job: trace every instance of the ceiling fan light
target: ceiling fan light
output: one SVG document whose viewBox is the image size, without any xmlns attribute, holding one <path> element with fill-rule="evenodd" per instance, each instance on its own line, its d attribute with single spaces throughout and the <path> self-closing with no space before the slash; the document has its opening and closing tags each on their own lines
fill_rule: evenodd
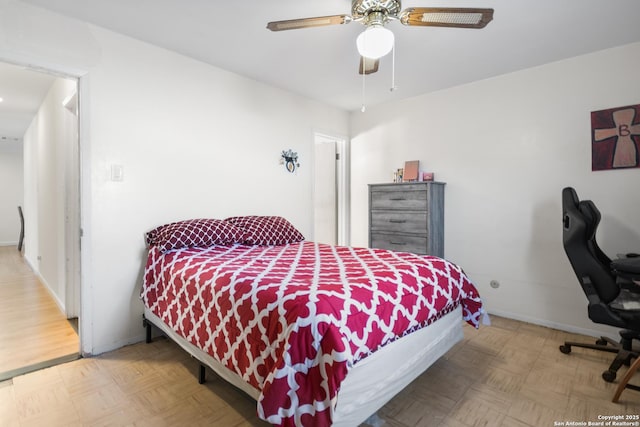
<svg viewBox="0 0 640 427">
<path fill-rule="evenodd" d="M 393 32 L 379 25 L 375 25 L 367 28 L 357 37 L 356 43 L 358 51 L 360 55 L 367 58 L 376 59 L 380 58 L 388 54 L 392 50 L 394 43 L 394 36 Z"/>
</svg>

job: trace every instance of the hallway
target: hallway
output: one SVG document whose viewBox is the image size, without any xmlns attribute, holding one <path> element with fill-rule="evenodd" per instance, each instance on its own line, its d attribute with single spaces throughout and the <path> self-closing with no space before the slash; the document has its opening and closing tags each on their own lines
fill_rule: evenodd
<svg viewBox="0 0 640 427">
<path fill-rule="evenodd" d="M 78 358 L 79 342 L 78 336 L 71 322 L 67 320 L 48 291 L 40 282 L 15 246 L 2 246 L 0 253 L 0 381 L 27 372 Z"/>
</svg>

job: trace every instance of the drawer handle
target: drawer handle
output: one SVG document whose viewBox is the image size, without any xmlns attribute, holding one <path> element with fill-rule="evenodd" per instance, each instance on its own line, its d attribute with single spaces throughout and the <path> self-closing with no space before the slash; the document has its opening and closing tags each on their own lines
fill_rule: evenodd
<svg viewBox="0 0 640 427">
<path fill-rule="evenodd" d="M 406 223 L 406 220 L 402 220 L 390 219 L 389 222 L 392 223 L 398 223 L 398 224 L 402 223 Z"/>
<path fill-rule="evenodd" d="M 390 241 L 390 244 L 394 245 L 398 245 L 402 246 L 406 245 L 406 242 L 398 242 Z"/>
<path fill-rule="evenodd" d="M 388 200 L 395 201 L 402 201 L 407 199 L 405 198 L 391 198 Z"/>
</svg>

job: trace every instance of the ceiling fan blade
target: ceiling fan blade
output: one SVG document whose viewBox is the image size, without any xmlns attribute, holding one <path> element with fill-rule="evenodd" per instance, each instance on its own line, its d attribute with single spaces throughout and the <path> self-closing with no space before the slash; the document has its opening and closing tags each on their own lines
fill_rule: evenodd
<svg viewBox="0 0 640 427">
<path fill-rule="evenodd" d="M 364 74 L 366 75 L 374 73 L 378 71 L 379 61 L 378 59 L 374 59 L 368 58 L 361 56 L 360 59 L 359 70 L 359 74 Z"/>
<path fill-rule="evenodd" d="M 296 29 L 316 27 L 332 25 L 346 24 L 352 21 L 351 15 L 334 15 L 333 16 L 329 16 L 306 18 L 269 22 L 266 27 L 272 31 L 280 31 Z"/>
<path fill-rule="evenodd" d="M 485 8 L 421 8 L 417 7 L 404 10 L 399 17 L 402 24 L 410 26 L 432 26 L 445 27 L 468 28 L 480 29 L 485 27 L 493 18 L 494 9 Z"/>
</svg>

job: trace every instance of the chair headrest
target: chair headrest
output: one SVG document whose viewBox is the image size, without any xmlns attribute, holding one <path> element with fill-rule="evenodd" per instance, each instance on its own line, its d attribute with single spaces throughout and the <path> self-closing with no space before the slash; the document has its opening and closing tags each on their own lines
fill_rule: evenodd
<svg viewBox="0 0 640 427">
<path fill-rule="evenodd" d="M 562 190 L 562 204 L 565 209 L 570 206 L 578 207 L 579 199 L 576 192 L 574 188 L 570 187 L 567 187 Z"/>
</svg>

